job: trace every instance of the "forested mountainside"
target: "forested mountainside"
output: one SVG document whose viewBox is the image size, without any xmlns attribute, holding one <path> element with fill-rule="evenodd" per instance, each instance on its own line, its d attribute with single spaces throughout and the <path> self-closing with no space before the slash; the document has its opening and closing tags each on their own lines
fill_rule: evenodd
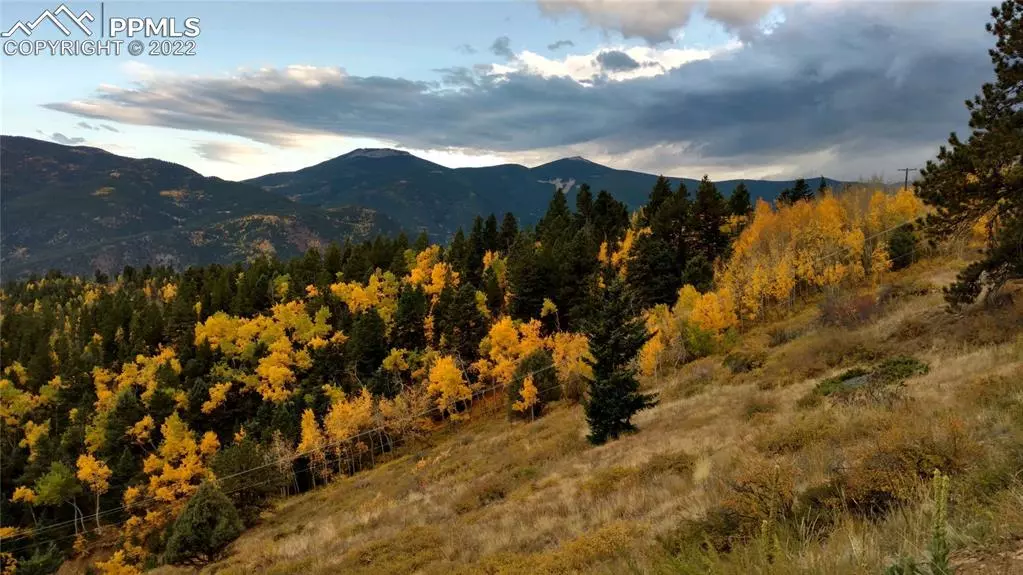
<svg viewBox="0 0 1023 575">
<path fill-rule="evenodd" d="M 168 265 L 180 270 L 192 265 L 241 261 L 260 253 L 272 253 L 284 258 L 302 254 L 310 247 L 350 238 L 358 242 L 382 232 L 397 233 L 398 226 L 384 215 L 362 207 L 338 206 L 329 211 L 298 204 L 253 186 L 203 176 L 183 166 L 158 160 L 125 158 L 95 148 L 66 146 L 23 137 L 0 136 L 2 203 L 2 263 L 5 279 L 55 269 L 70 273 L 89 274 L 98 269 L 107 273 L 119 272 L 125 265 Z"/>
</svg>

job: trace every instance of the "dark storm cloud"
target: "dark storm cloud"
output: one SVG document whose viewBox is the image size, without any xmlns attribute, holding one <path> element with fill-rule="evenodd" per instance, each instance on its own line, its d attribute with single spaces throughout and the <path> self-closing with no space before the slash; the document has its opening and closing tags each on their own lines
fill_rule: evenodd
<svg viewBox="0 0 1023 575">
<path fill-rule="evenodd" d="M 615 50 L 600 52 L 595 59 L 604 71 L 618 72 L 635 70 L 641 66 L 637 61 L 624 52 Z"/>
<path fill-rule="evenodd" d="M 490 48 L 490 51 L 494 54 L 509 59 L 514 59 L 515 57 L 514 53 L 510 48 L 510 38 L 507 36 L 502 36 L 495 39 Z"/>
<path fill-rule="evenodd" d="M 270 144 L 285 145 L 296 135 L 327 133 L 384 139 L 415 149 L 455 147 L 510 152 L 593 144 L 614 155 L 654 146 L 684 146 L 689 152 L 726 162 L 771 162 L 825 149 L 842 159 L 869 156 L 882 158 L 909 150 L 933 149 L 953 130 L 963 130 L 968 116 L 963 104 L 992 74 L 986 51 L 992 42 L 983 29 L 988 9 L 973 3 L 931 5 L 887 6 L 861 4 L 792 10 L 783 26 L 721 57 L 691 63 L 660 76 L 623 81 L 599 81 L 588 87 L 566 78 L 513 73 L 498 77 L 463 68 L 441 69 L 442 84 L 394 78 L 346 76 L 340 69 L 269 69 L 228 77 L 155 77 L 129 90 L 104 88 L 88 101 L 52 103 L 46 107 L 85 118 L 231 134 Z"/>
</svg>

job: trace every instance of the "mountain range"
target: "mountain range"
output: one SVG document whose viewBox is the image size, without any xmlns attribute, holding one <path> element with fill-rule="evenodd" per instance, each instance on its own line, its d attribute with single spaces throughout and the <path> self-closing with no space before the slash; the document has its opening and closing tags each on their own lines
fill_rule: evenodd
<svg viewBox="0 0 1023 575">
<path fill-rule="evenodd" d="M 412 236 L 426 230 L 433 241 L 443 242 L 460 227 L 468 228 L 476 215 L 514 213 L 522 225 L 534 224 L 546 209 L 556 186 L 565 190 L 571 203 L 581 183 L 588 183 L 595 192 L 605 189 L 634 209 L 644 203 L 658 176 L 608 167 L 580 158 L 566 158 L 531 168 L 514 164 L 475 168 L 447 168 L 402 151 L 387 149 L 360 149 L 307 168 L 235 182 L 202 175 L 184 166 L 155 159 L 134 159 L 87 146 L 67 146 L 26 137 L 0 136 L 0 265 L 4 279 L 56 269 L 71 273 L 114 272 L 128 265 L 170 265 L 176 267 L 243 260 L 264 251 L 288 258 L 315 246 L 348 238 L 357 241 L 404 230 Z M 791 181 L 745 180 L 752 197 L 773 200 Z M 721 193 L 729 195 L 739 180 L 716 182 Z M 698 180 L 671 178 L 674 186 L 681 180 L 693 192 Z"/>
<path fill-rule="evenodd" d="M 244 181 L 298 202 L 327 208 L 348 205 L 364 206 L 389 215 L 410 232 L 425 231 L 442 239 L 451 235 L 460 227 L 467 227 L 476 215 L 512 213 L 524 224 L 534 224 L 546 210 L 556 185 L 565 191 L 571 204 L 581 184 L 589 184 L 594 193 L 605 189 L 634 209 L 645 203 L 656 180 L 656 175 L 612 168 L 578 157 L 561 159 L 532 168 L 516 164 L 508 164 L 475 168 L 449 168 L 417 157 L 407 152 L 389 149 L 360 149 L 301 170 L 266 175 Z M 752 197 L 771 201 L 795 181 L 744 180 Z M 741 180 L 716 181 L 717 188 L 727 197 Z M 685 178 L 669 178 L 676 188 L 681 180 L 693 194 L 700 180 Z M 832 187 L 841 186 L 839 181 L 827 179 Z"/>
</svg>

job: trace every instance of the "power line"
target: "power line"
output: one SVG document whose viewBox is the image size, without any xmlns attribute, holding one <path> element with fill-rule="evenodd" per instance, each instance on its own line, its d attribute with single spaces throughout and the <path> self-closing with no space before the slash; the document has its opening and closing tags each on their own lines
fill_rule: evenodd
<svg viewBox="0 0 1023 575">
<path fill-rule="evenodd" d="M 908 190 L 909 179 L 908 181 L 910 171 L 917 171 L 917 169 L 915 168 L 901 168 L 896 171 L 903 171 L 905 174 L 905 181 L 904 188 Z"/>
</svg>

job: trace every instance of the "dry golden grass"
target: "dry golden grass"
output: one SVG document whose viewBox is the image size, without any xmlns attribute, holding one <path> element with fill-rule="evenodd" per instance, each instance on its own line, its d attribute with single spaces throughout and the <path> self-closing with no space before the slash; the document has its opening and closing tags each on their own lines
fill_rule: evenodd
<svg viewBox="0 0 1023 575">
<path fill-rule="evenodd" d="M 736 349 L 764 351 L 763 365 L 734 373 L 719 356 L 699 360 L 645 385 L 660 392 L 661 403 L 636 417 L 639 433 L 596 448 L 586 444 L 586 423 L 579 406 L 557 405 L 533 423 L 510 423 L 498 416 L 479 416 L 444 431 L 386 463 L 284 502 L 230 547 L 230 556 L 205 570 L 210 573 L 482 573 L 878 573 L 898 555 L 925 556 L 933 509 L 926 478 L 936 466 L 952 476 L 951 541 L 963 573 L 1023 572 L 1023 484 L 1018 476 L 1023 462 L 1023 319 L 1017 307 L 979 308 L 954 317 L 943 312 L 938 284 L 954 273 L 947 262 L 925 262 L 891 277 L 892 297 L 880 317 L 853 330 L 817 326 L 813 301 L 777 323 L 752 329 Z M 801 401 L 824 378 L 901 353 L 925 361 L 931 370 L 896 385 L 897 401 L 844 404 L 824 399 L 809 405 Z"/>
</svg>

